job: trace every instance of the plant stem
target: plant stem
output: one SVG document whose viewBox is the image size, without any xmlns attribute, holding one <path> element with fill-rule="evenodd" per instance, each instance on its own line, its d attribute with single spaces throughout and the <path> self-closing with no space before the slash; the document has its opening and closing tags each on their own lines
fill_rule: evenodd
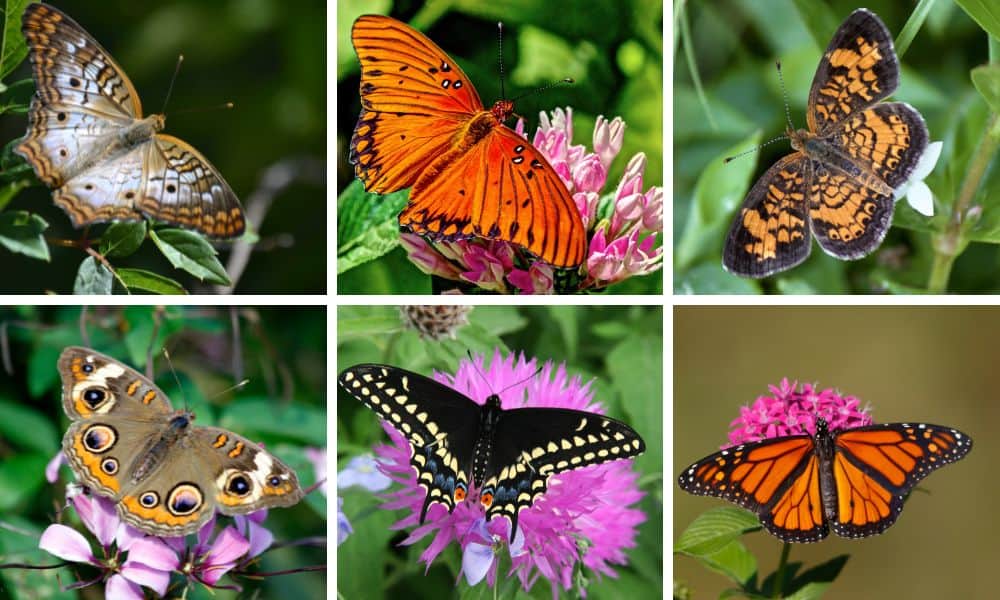
<svg viewBox="0 0 1000 600">
<path fill-rule="evenodd" d="M 963 238 L 963 229 L 965 225 L 967 213 L 971 206 L 989 165 L 1000 146 L 1000 117 L 995 113 L 991 113 L 986 125 L 985 132 L 969 162 L 969 168 L 956 201 L 953 206 L 951 216 L 945 230 L 934 239 L 935 256 L 928 284 L 928 292 L 936 294 L 945 292 L 953 264 L 967 243 Z"/>
<path fill-rule="evenodd" d="M 783 544 L 782 552 L 776 573 L 774 585 L 774 592 L 773 596 L 776 600 L 784 597 L 783 592 L 785 571 L 790 553 L 791 544 L 785 541 Z"/>
</svg>

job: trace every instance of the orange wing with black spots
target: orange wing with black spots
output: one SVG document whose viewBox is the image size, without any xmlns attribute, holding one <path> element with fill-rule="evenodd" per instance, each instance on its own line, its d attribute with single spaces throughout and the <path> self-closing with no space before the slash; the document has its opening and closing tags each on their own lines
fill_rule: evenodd
<svg viewBox="0 0 1000 600">
<path fill-rule="evenodd" d="M 486 111 L 473 85 L 458 66 L 431 40 L 403 23 L 385 16 L 367 15 L 356 20 L 351 37 L 361 65 L 361 113 L 351 141 L 350 161 L 366 190 L 384 194 L 412 186 L 409 204 L 399 217 L 400 226 L 438 241 L 453 241 L 477 237 L 514 243 L 554 266 L 567 269 L 582 264 L 586 250 L 586 232 L 578 210 L 564 183 L 538 150 L 503 124 L 513 113 L 513 102 L 502 100 Z"/>
<path fill-rule="evenodd" d="M 723 256 L 723 267 L 739 276 L 761 278 L 795 266 L 807 258 L 811 244 L 804 232 L 808 226 L 825 252 L 841 260 L 857 260 L 870 254 L 881 244 L 891 224 L 897 190 L 910 178 L 927 146 L 928 133 L 920 113 L 906 103 L 877 103 L 894 92 L 899 80 L 899 65 L 888 29 L 874 13 L 861 8 L 850 15 L 835 34 L 820 63 L 810 92 L 807 113 L 808 129 L 786 132 L 795 151 L 767 172 L 750 191 L 729 232 Z M 802 216 L 801 233 L 781 244 L 783 229 L 774 215 Z M 798 165 L 795 171 L 801 177 L 787 177 L 790 165 Z M 803 206 L 791 206 L 801 198 Z"/>
<path fill-rule="evenodd" d="M 894 523 L 902 509 L 906 496 L 918 482 L 935 469 L 964 457 L 971 450 L 972 440 L 960 431 L 936 425 L 899 423 L 876 425 L 830 433 L 824 420 L 819 419 L 816 436 L 799 435 L 774 438 L 727 449 L 709 456 L 684 470 L 678 480 L 680 487 L 693 494 L 715 496 L 735 503 L 757 514 L 766 530 L 785 542 L 814 542 L 825 538 L 831 529 L 840 536 L 852 538 L 864 537 L 881 533 Z"/>
</svg>

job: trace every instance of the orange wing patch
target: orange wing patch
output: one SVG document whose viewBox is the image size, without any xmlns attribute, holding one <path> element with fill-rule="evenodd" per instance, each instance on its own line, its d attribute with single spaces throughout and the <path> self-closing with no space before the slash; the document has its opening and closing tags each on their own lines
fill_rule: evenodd
<svg viewBox="0 0 1000 600">
<path fill-rule="evenodd" d="M 814 455 L 809 459 L 804 471 L 794 478 L 783 495 L 769 512 L 762 516 L 762 523 L 766 529 L 785 541 L 807 542 L 821 539 L 828 534 L 828 528 L 825 522 L 819 482 L 818 459 Z"/>
</svg>

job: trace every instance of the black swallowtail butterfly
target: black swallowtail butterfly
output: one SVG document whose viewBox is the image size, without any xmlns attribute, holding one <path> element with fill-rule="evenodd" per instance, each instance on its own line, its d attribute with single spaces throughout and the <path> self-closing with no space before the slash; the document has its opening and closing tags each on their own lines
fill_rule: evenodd
<svg viewBox="0 0 1000 600">
<path fill-rule="evenodd" d="M 498 514 L 508 517 L 511 523 L 510 540 L 514 539 L 520 510 L 528 507 L 547 490 L 548 477 L 566 471 L 639 455 L 645 450 L 644 442 L 634 430 L 624 423 L 602 415 L 561 408 L 529 408 L 502 410 L 499 395 L 490 395 L 482 406 L 455 390 L 424 376 L 388 365 L 363 364 L 350 367 L 340 374 L 339 384 L 404 435 L 412 446 L 411 464 L 426 495 L 420 517 L 422 524 L 431 504 L 442 504 L 450 511 L 467 496 L 472 481 L 479 487 L 479 503 L 484 507 L 487 521 Z"/>
</svg>

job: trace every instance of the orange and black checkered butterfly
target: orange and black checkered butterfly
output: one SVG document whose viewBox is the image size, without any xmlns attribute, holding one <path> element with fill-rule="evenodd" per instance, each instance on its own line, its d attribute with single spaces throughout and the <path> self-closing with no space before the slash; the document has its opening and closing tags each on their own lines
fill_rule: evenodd
<svg viewBox="0 0 1000 600">
<path fill-rule="evenodd" d="M 825 421 L 818 418 L 815 436 L 799 435 L 780 437 L 733 447 L 704 458 L 683 471 L 678 480 L 680 487 L 691 494 L 715 496 L 735 503 L 757 514 L 766 530 L 785 542 L 816 542 L 826 537 L 831 527 L 840 537 L 857 538 L 880 534 L 894 523 L 902 509 L 905 498 L 917 483 L 932 471 L 964 457 L 972 447 L 972 439 L 956 429 L 928 424 L 889 423 L 830 432 Z"/>
<path fill-rule="evenodd" d="M 919 111 L 902 102 L 879 102 L 896 91 L 899 79 L 899 64 L 889 30 L 874 13 L 861 8 L 852 13 L 839 28 L 822 57 L 809 94 L 807 110 L 808 129 L 793 130 L 791 125 L 786 133 L 795 152 L 779 160 L 753 186 L 737 214 L 725 242 L 722 262 L 726 270 L 739 276 L 761 278 L 799 265 L 811 252 L 810 230 L 824 252 L 843 260 L 856 260 L 868 255 L 881 244 L 891 224 L 896 195 L 914 171 L 927 146 L 928 132 Z"/>
<path fill-rule="evenodd" d="M 497 515 L 509 517 L 511 523 L 510 540 L 514 540 L 520 511 L 531 506 L 546 490 L 550 476 L 579 468 L 637 456 L 645 450 L 644 442 L 634 430 L 624 423 L 602 415 L 569 409 L 549 408 L 502 409 L 500 397 L 493 394 L 480 404 L 451 388 L 421 375 L 388 365 L 362 364 L 348 368 L 339 375 L 340 385 L 407 438 L 412 447 L 411 464 L 418 483 L 426 493 L 420 517 L 422 524 L 431 505 L 441 504 L 450 512 L 468 496 L 471 484 L 479 490 L 479 503 L 484 509 L 487 522 Z"/>
<path fill-rule="evenodd" d="M 361 65 L 361 113 L 351 141 L 350 161 L 367 191 L 384 194 L 411 187 L 408 205 L 399 216 L 400 226 L 437 241 L 452 241 L 477 237 L 514 243 L 558 268 L 577 267 L 585 258 L 587 235 L 579 212 L 565 185 L 541 153 L 524 138 L 503 124 L 513 115 L 513 101 L 501 99 L 486 111 L 471 81 L 451 58 L 426 36 L 398 20 L 379 15 L 364 15 L 352 27 L 352 41 Z"/>
</svg>

